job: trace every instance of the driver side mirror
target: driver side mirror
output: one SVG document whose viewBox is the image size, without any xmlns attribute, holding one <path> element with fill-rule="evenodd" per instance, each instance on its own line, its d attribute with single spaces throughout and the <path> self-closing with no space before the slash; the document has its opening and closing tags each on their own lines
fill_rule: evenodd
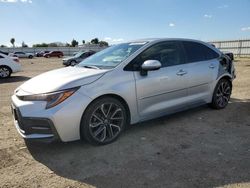
<svg viewBox="0 0 250 188">
<path fill-rule="evenodd" d="M 146 76 L 148 71 L 150 71 L 157 70 L 161 68 L 161 64 L 160 61 L 156 60 L 147 60 L 141 65 L 141 69 L 140 73 L 142 76 Z"/>
</svg>

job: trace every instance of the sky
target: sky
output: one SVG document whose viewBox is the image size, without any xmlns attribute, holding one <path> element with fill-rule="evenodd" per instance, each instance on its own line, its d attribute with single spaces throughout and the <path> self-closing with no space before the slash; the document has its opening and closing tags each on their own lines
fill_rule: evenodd
<svg viewBox="0 0 250 188">
<path fill-rule="evenodd" d="M 56 42 L 70 43 L 74 37 L 80 44 L 82 40 L 89 41 L 95 37 L 113 44 L 141 38 L 158 38 L 162 37 L 187 38 L 197 39 L 205 41 L 240 39 L 250 38 L 250 0 L 151 0 L 0 0 L 0 44 L 11 46 L 10 40 L 13 36 L 16 41 L 16 45 L 21 45 L 22 41 L 29 45 L 45 42 L 47 43 Z"/>
</svg>

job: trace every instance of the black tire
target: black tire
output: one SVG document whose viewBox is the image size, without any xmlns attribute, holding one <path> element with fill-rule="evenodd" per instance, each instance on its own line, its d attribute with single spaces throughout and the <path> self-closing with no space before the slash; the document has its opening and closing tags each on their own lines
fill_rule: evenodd
<svg viewBox="0 0 250 188">
<path fill-rule="evenodd" d="M 70 61 L 70 66 L 74 66 L 78 63 L 74 60 Z"/>
<path fill-rule="evenodd" d="M 108 144 L 116 140 L 120 135 L 123 131 L 127 122 L 127 114 L 126 109 L 122 103 L 118 100 L 114 98 L 110 97 L 105 97 L 96 100 L 89 105 L 83 115 L 81 122 L 81 137 L 90 143 L 94 145 L 103 145 Z"/>
<path fill-rule="evenodd" d="M 30 59 L 32 59 L 34 57 L 31 55 L 27 57 Z"/>
<path fill-rule="evenodd" d="M 10 67 L 6 66 L 0 66 L 0 78 L 9 78 L 11 75 L 12 71 Z"/>
<path fill-rule="evenodd" d="M 210 105 L 212 108 L 217 109 L 222 109 L 226 107 L 230 99 L 231 94 L 232 90 L 232 85 L 230 81 L 228 79 L 222 78 L 217 84 L 214 90 L 213 94 L 212 103 Z"/>
</svg>

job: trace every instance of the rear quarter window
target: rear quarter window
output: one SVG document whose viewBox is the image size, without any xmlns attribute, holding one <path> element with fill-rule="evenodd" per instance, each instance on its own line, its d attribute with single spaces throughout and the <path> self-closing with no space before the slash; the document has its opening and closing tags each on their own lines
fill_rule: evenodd
<svg viewBox="0 0 250 188">
<path fill-rule="evenodd" d="M 215 52 L 215 51 L 208 47 L 203 44 L 196 42 L 183 41 L 183 46 L 185 50 L 187 61 L 187 63 L 202 61 L 204 61 L 214 59 L 219 57 L 219 54 Z"/>
</svg>

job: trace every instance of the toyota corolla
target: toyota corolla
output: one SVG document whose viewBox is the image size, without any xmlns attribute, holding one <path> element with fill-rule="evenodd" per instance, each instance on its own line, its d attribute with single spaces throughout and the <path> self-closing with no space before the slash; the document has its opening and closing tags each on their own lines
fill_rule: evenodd
<svg viewBox="0 0 250 188">
<path fill-rule="evenodd" d="M 207 104 L 216 109 L 221 109 L 226 107 L 229 101 L 232 89 L 232 82 L 235 77 L 233 62 L 217 49 L 205 42 L 187 39 L 150 39 L 128 42 L 112 46 L 89 57 L 76 66 L 63 68 L 44 73 L 29 80 L 16 89 L 12 98 L 12 108 L 16 130 L 26 139 L 58 139 L 62 141 L 71 141 L 83 138 L 93 144 L 107 144 L 117 139 L 127 125 L 188 109 L 200 105 Z"/>
</svg>

